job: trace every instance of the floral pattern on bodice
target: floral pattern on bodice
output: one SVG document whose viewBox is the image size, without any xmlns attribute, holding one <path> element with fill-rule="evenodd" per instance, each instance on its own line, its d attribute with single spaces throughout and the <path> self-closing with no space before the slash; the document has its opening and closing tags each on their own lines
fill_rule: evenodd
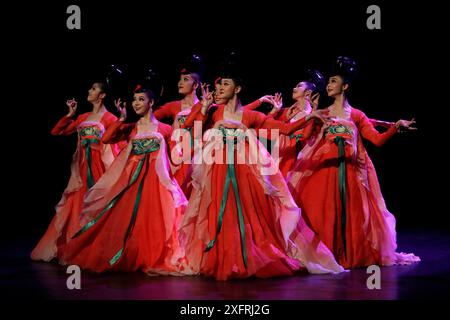
<svg viewBox="0 0 450 320">
<path fill-rule="evenodd" d="M 103 124 L 99 122 L 84 122 L 79 125 L 77 129 L 78 131 L 78 135 L 81 142 L 88 140 L 92 143 L 98 143 L 100 142 L 102 137 L 105 130 Z"/>
<path fill-rule="evenodd" d="M 354 135 L 353 129 L 350 127 L 338 122 L 333 122 L 325 129 L 324 134 L 327 140 L 328 139 L 333 139 L 338 136 L 342 137 L 347 140 L 352 138 Z"/>
</svg>

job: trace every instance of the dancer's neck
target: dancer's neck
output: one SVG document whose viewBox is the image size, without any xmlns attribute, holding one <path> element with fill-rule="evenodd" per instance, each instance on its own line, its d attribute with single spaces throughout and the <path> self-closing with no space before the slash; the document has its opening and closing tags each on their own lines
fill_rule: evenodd
<svg viewBox="0 0 450 320">
<path fill-rule="evenodd" d="M 97 101 L 92 103 L 93 106 L 92 113 L 93 114 L 100 114 L 106 112 L 106 108 L 102 102 L 101 101 Z"/>
<path fill-rule="evenodd" d="M 195 92 L 196 91 L 194 91 L 190 93 L 186 95 L 185 95 L 181 101 L 181 103 L 182 105 L 191 107 L 199 101 L 199 100 Z"/>
<path fill-rule="evenodd" d="M 298 111 L 297 113 L 309 110 L 311 110 L 311 105 L 309 101 L 303 98 L 299 98 L 295 103 L 296 108 Z"/>
<path fill-rule="evenodd" d="M 151 110 L 150 109 L 147 113 L 142 116 L 140 120 L 139 119 L 140 124 L 146 125 L 153 124 L 157 124 L 158 122 L 156 118 Z"/>
<path fill-rule="evenodd" d="M 342 111 L 347 108 L 351 106 L 350 105 L 344 94 L 342 94 L 337 96 L 336 96 L 332 106 L 336 111 Z"/>
<path fill-rule="evenodd" d="M 228 101 L 225 105 L 225 111 L 226 111 L 230 114 L 232 114 L 241 111 L 242 108 L 240 100 L 237 96 L 235 96 L 229 100 Z"/>
</svg>

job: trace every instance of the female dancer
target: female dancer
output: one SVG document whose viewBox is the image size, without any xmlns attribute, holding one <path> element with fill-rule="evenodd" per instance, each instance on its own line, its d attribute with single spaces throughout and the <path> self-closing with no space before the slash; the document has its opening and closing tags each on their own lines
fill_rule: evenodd
<svg viewBox="0 0 450 320">
<path fill-rule="evenodd" d="M 329 79 L 327 87 L 328 96 L 334 98 L 334 103 L 326 109 L 331 120 L 318 126 L 315 141 L 304 148 L 287 180 L 293 196 L 300 207 L 308 224 L 324 243 L 331 249 L 339 263 L 347 268 L 361 267 L 375 264 L 382 265 L 405 264 L 421 260 L 412 254 L 396 253 L 397 248 L 394 216 L 386 209 L 374 167 L 364 147 L 362 139 L 368 140 L 377 146 L 381 146 L 401 128 L 413 130 L 414 121 L 399 120 L 385 132 L 381 134 L 375 130 L 371 122 L 363 112 L 350 106 L 346 94 L 355 66 L 354 60 L 339 56 L 337 69 Z"/>
<path fill-rule="evenodd" d="M 313 273 L 338 272 L 344 270 L 335 261 L 330 251 L 316 239 L 311 231 L 302 221 L 299 208 L 295 204 L 288 190 L 285 182 L 269 154 L 250 131 L 243 132 L 247 128 L 277 128 L 284 134 L 290 134 L 304 125 L 312 118 L 321 116 L 317 112 L 290 124 L 277 121 L 262 114 L 242 107 L 238 98 L 241 87 L 240 77 L 232 70 L 224 70 L 220 81 L 219 96 L 227 101 L 226 105 L 217 106 L 212 117 L 214 128 L 205 132 L 203 150 L 203 163 L 194 165 L 193 178 L 193 190 L 180 232 L 180 240 L 186 251 L 187 260 L 191 271 L 222 280 L 254 276 L 267 277 L 290 275 L 301 268 L 306 268 Z M 202 107 L 199 112 L 191 114 L 185 124 L 192 120 L 205 121 L 208 108 L 213 102 L 212 94 L 204 87 Z M 213 157 L 215 161 L 208 161 L 208 157 Z M 266 162 L 255 161 L 256 158 Z"/>
<path fill-rule="evenodd" d="M 93 106 L 92 111 L 79 115 L 75 120 L 71 120 L 77 111 L 77 102 L 73 99 L 66 102 L 69 109 L 68 114 L 61 119 L 51 131 L 52 135 L 69 135 L 76 132 L 78 136 L 77 148 L 72 160 L 70 180 L 56 208 L 56 213 L 47 230 L 30 255 L 33 260 L 49 261 L 58 256 L 58 248 L 66 243 L 80 227 L 79 218 L 84 195 L 102 175 L 112 162 L 119 150 L 117 145 L 104 145 L 101 141 L 103 133 L 118 119 L 112 113 L 108 112 L 104 104 L 104 100 L 106 96 L 106 84 L 101 82 L 95 82 L 89 90 L 87 99 Z"/>
<path fill-rule="evenodd" d="M 177 273 L 177 264 L 183 256 L 183 250 L 178 246 L 177 233 L 177 225 L 186 205 L 187 201 L 176 180 L 172 179 L 168 162 L 166 140 L 170 139 L 172 128 L 156 120 L 152 111 L 155 99 L 154 91 L 147 87 L 138 86 L 135 91 L 132 105 L 134 110 L 141 118 L 137 123 L 125 124 L 126 110 L 119 100 L 115 103 L 121 114 L 120 119 L 113 124 L 104 135 L 102 141 L 106 143 L 113 143 L 124 140 L 128 140 L 128 145 L 116 159 L 110 168 L 86 196 L 82 217 L 83 228 L 78 231 L 70 242 L 62 248 L 61 260 L 62 264 L 75 264 L 84 269 L 96 272 L 115 270 L 129 271 L 140 270 L 150 273 Z"/>
<path fill-rule="evenodd" d="M 314 69 L 311 73 L 311 79 L 307 81 L 300 81 L 294 89 L 293 88 L 292 97 L 296 102 L 289 108 L 281 109 L 281 106 L 278 106 L 278 110 L 282 110 L 275 116 L 277 120 L 289 122 L 293 122 L 304 117 L 312 112 L 311 99 L 315 100 L 317 102 L 319 94 L 322 90 L 322 83 L 324 82 L 324 78 L 320 72 Z M 284 177 L 287 177 L 288 172 L 292 169 L 297 157 L 297 155 L 302 148 L 306 141 L 310 137 L 313 126 L 313 122 L 309 122 L 307 126 L 298 130 L 289 136 L 280 136 L 279 147 L 280 160 L 279 163 L 279 168 Z M 278 97 L 279 104 L 282 104 L 281 97 Z"/>
<path fill-rule="evenodd" d="M 184 131 L 176 130 L 182 127 L 193 106 L 199 102 L 196 92 L 200 84 L 203 65 L 201 58 L 197 55 L 192 55 L 181 70 L 178 85 L 178 92 L 184 97 L 180 100 L 174 101 L 165 104 L 155 111 L 154 115 L 157 120 L 161 120 L 165 118 L 171 118 L 173 122 L 172 127 L 176 135 Z M 186 157 L 190 157 L 190 152 L 183 156 L 183 148 L 179 148 L 180 144 L 176 144 L 179 140 L 184 139 L 191 141 L 190 132 L 184 132 L 183 138 L 178 136 L 173 140 L 169 140 L 171 155 L 175 154 L 174 148 L 177 148 L 177 156 L 171 156 L 171 166 L 172 172 L 188 199 L 192 188 L 190 184 L 192 169 L 190 161 L 185 161 Z"/>
<path fill-rule="evenodd" d="M 317 107 L 318 100 L 321 93 L 325 91 L 326 84 L 324 76 L 317 70 L 308 70 L 309 75 L 309 79 L 300 82 L 293 88 L 292 97 L 296 102 L 290 107 L 282 109 L 282 99 L 280 93 L 273 98 L 275 108 L 269 113 L 277 120 L 288 122 L 292 122 L 302 118 L 311 113 L 313 104 Z M 288 174 L 294 165 L 298 154 L 312 134 L 313 122 L 309 122 L 307 126 L 298 130 L 289 136 L 281 135 L 279 138 L 279 168 L 285 178 Z M 379 126 L 389 126 L 389 122 L 380 121 L 370 119 Z M 276 147 L 272 140 L 272 148 Z"/>
</svg>

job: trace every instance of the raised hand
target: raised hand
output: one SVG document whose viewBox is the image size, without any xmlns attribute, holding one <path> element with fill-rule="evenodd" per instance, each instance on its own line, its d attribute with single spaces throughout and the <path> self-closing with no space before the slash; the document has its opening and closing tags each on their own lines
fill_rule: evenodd
<svg viewBox="0 0 450 320">
<path fill-rule="evenodd" d="M 282 108 L 283 104 L 282 97 L 281 93 L 276 93 L 275 96 L 273 96 L 270 100 L 271 105 L 272 103 L 273 108 L 270 113 L 275 113 L 279 111 Z"/>
<path fill-rule="evenodd" d="M 310 96 L 309 101 L 313 110 L 317 110 L 318 106 L 319 99 L 320 97 L 320 93 L 316 93 L 311 97 Z"/>
<path fill-rule="evenodd" d="M 306 117 L 306 120 L 308 120 L 312 118 L 315 118 L 325 123 L 325 122 L 329 121 L 331 117 L 329 115 L 327 110 L 321 110 L 313 109 L 311 113 Z"/>
<path fill-rule="evenodd" d="M 413 117 L 410 121 L 406 120 L 400 120 L 395 123 L 396 128 L 401 131 L 405 131 L 416 130 L 418 129 L 416 127 L 412 127 L 416 122 L 414 118 Z"/>
<path fill-rule="evenodd" d="M 122 107 L 122 102 L 120 98 L 116 100 L 115 99 L 114 103 L 116 107 L 120 114 L 120 116 L 119 120 L 121 121 L 125 121 L 127 117 L 126 104 L 126 102 L 123 102 L 123 106 Z"/>
<path fill-rule="evenodd" d="M 67 100 L 66 103 L 69 109 L 69 111 L 67 115 L 67 117 L 73 117 L 75 115 L 77 108 L 77 102 L 73 97 L 71 100 Z"/>
<path fill-rule="evenodd" d="M 201 99 L 202 106 L 201 113 L 205 115 L 209 106 L 214 102 L 214 97 L 213 92 L 209 91 L 209 85 L 207 84 L 201 84 L 202 101 Z"/>
<path fill-rule="evenodd" d="M 258 99 L 262 102 L 268 103 L 272 104 L 272 99 L 275 97 L 271 95 L 265 95 L 261 97 Z"/>
</svg>

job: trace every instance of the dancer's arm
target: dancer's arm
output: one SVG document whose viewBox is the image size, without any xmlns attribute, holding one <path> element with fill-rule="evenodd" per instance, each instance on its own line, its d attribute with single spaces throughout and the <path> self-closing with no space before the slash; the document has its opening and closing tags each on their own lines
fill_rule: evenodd
<svg viewBox="0 0 450 320">
<path fill-rule="evenodd" d="M 257 128 L 279 129 L 281 134 L 289 135 L 298 130 L 304 127 L 314 118 L 318 118 L 326 121 L 327 116 L 321 111 L 313 111 L 312 113 L 292 123 L 288 123 L 274 119 L 269 117 L 265 117 L 264 115 L 260 113 L 254 112 L 255 123 Z"/>
<path fill-rule="evenodd" d="M 168 118 L 174 119 L 176 114 L 179 110 L 177 112 L 177 104 L 174 102 L 169 102 L 160 107 L 153 113 L 156 119 L 159 121 L 163 119 Z"/>
<path fill-rule="evenodd" d="M 81 116 L 80 116 L 75 120 L 72 119 L 76 112 L 77 108 L 77 103 L 75 99 L 71 99 L 66 101 L 66 106 L 67 104 L 69 110 L 67 115 L 60 119 L 53 129 L 51 130 L 51 134 L 54 135 L 69 135 L 75 132 L 76 132 L 78 124 L 80 123 L 80 120 Z"/>
<path fill-rule="evenodd" d="M 397 127 L 395 125 L 390 127 L 388 130 L 383 133 L 378 132 L 375 128 L 372 123 L 369 119 L 364 113 L 360 112 L 358 115 L 359 119 L 358 125 L 358 129 L 362 137 L 375 145 L 379 147 L 385 144 L 390 138 L 394 136 L 397 131 Z"/>
<path fill-rule="evenodd" d="M 383 127 L 389 129 L 390 127 L 395 125 L 395 122 L 391 122 L 383 121 L 375 119 L 369 119 L 369 120 L 375 128 L 377 126 Z"/>
<path fill-rule="evenodd" d="M 208 85 L 202 83 L 201 87 L 202 93 L 202 100 L 197 103 L 193 106 L 189 115 L 181 128 L 186 128 L 193 127 L 195 121 L 202 121 L 202 124 L 205 124 L 210 107 L 213 103 L 214 99 L 213 97 L 213 93 L 209 91 Z"/>
<path fill-rule="evenodd" d="M 128 124 L 123 122 L 127 119 L 126 103 L 122 103 L 119 98 L 115 103 L 117 109 L 120 113 L 120 118 L 116 121 L 110 125 L 103 135 L 102 140 L 103 143 L 108 144 L 117 143 L 121 141 L 128 140 L 129 137 L 135 125 L 136 124 Z"/>
</svg>

